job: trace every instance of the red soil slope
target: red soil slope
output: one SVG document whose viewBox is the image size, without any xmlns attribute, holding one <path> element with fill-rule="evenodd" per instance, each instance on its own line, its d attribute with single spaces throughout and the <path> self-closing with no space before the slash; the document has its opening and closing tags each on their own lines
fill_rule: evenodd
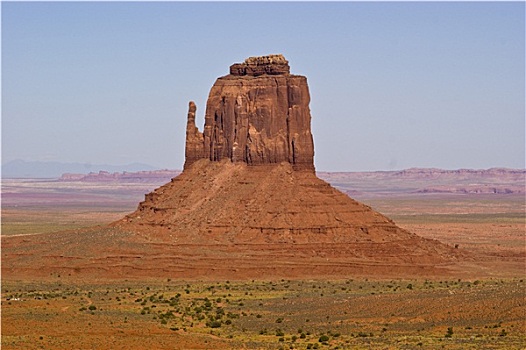
<svg viewBox="0 0 526 350">
<path fill-rule="evenodd" d="M 2 267 L 3 278 L 48 277 L 52 274 L 60 274 L 64 277 L 90 279 L 163 277 L 197 279 L 229 278 L 233 279 L 286 277 L 293 278 L 347 277 L 353 275 L 398 276 L 424 276 L 447 275 L 455 269 L 456 261 L 466 259 L 462 252 L 433 240 L 425 239 L 398 227 L 389 219 L 338 191 L 309 171 L 295 171 L 289 163 L 264 166 L 249 166 L 244 163 L 218 162 L 199 160 L 170 182 L 150 193 L 135 212 L 109 226 L 52 234 L 3 238 Z"/>
</svg>

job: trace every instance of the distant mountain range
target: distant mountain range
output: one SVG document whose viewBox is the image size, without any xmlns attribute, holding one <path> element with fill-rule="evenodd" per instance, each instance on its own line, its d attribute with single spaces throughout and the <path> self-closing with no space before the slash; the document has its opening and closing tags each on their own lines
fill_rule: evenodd
<svg viewBox="0 0 526 350">
<path fill-rule="evenodd" d="M 493 194 L 512 194 L 525 193 L 526 170 L 520 169 L 493 168 L 489 169 L 466 169 L 452 170 L 412 168 L 407 170 L 393 171 L 359 172 L 318 172 L 317 176 L 351 196 L 370 195 L 378 195 L 412 193 L 422 193 Z M 102 171 L 85 174 L 66 173 L 61 176 L 58 181 L 67 182 L 84 182 L 99 183 L 103 182 L 126 183 L 146 183 L 161 185 L 180 174 L 180 170 L 152 170 L 154 171 L 124 172 L 114 172 Z"/>
<path fill-rule="evenodd" d="M 107 171 L 108 172 L 130 172 L 147 171 L 159 169 L 150 165 L 141 163 L 134 163 L 123 165 L 94 164 L 88 163 L 74 163 L 52 162 L 34 161 L 14 160 L 2 164 L 2 178 L 59 178 L 65 173 L 74 173 L 87 174 L 91 172 Z"/>
<path fill-rule="evenodd" d="M 125 171 L 123 172 L 113 172 L 113 173 L 106 171 L 92 172 L 88 174 L 65 173 L 57 180 L 63 182 L 91 182 L 95 183 L 106 182 L 133 183 L 157 183 L 160 185 L 179 175 L 182 172 L 178 170 L 163 170 L 144 171 L 132 172 Z"/>
<path fill-rule="evenodd" d="M 459 194 L 524 194 L 526 190 L 526 169 L 495 168 L 487 169 L 468 169 L 448 170 L 432 168 L 412 168 L 407 170 L 389 171 L 355 172 L 317 172 L 317 176 L 326 181 L 343 192 L 353 197 L 360 198 L 380 195 L 412 193 L 417 194 L 438 194 L 442 193 Z M 147 164 L 135 163 L 119 166 L 103 164 L 66 163 L 54 162 L 30 162 L 19 160 L 15 160 L 2 165 L 2 178 L 44 178 L 55 179 L 62 182 L 119 183 L 142 183 L 158 186 L 168 182 L 173 178 L 180 174 L 180 170 L 159 169 Z"/>
<path fill-rule="evenodd" d="M 441 193 L 500 194 L 525 193 L 526 169 L 510 169 L 504 168 L 447 170 L 432 168 L 412 168 L 407 170 L 389 171 L 357 172 L 317 172 L 318 176 L 349 195 L 356 196 L 366 193 L 370 195 L 392 193 Z M 160 170 L 150 165 L 138 163 L 117 166 L 113 165 L 51 162 L 28 162 L 20 160 L 15 160 L 2 165 L 2 178 L 52 178 L 68 182 L 107 182 L 164 184 L 179 174 L 181 170 Z"/>
<path fill-rule="evenodd" d="M 474 194 L 524 194 L 526 190 L 526 169 L 497 168 L 483 169 L 466 169 L 448 170 L 432 168 L 412 168 L 407 170 L 391 171 L 359 172 L 319 172 L 318 176 L 349 195 L 358 196 L 363 193 L 371 194 L 402 193 L 414 193 L 431 194 L 435 193 Z"/>
</svg>

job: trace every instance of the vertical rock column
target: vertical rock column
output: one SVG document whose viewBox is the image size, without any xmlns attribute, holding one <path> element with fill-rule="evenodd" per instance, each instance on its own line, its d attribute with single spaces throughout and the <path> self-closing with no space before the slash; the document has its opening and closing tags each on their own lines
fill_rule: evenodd
<svg viewBox="0 0 526 350">
<path fill-rule="evenodd" d="M 200 159 L 204 158 L 204 150 L 203 135 L 198 129 L 195 124 L 195 120 L 196 106 L 194 102 L 190 100 L 189 104 L 189 108 L 187 118 L 186 136 L 185 155 L 185 168 L 194 162 Z"/>
</svg>

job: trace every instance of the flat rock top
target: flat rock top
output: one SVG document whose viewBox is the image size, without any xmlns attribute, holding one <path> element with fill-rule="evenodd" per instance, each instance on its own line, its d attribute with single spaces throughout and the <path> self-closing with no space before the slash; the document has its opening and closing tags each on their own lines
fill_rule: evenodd
<svg viewBox="0 0 526 350">
<path fill-rule="evenodd" d="M 260 65 L 277 64 L 281 65 L 283 64 L 288 65 L 288 62 L 282 54 L 270 54 L 272 55 L 262 56 L 256 56 L 245 59 L 244 63 L 248 65 Z"/>
<path fill-rule="evenodd" d="M 290 67 L 288 62 L 282 54 L 271 54 L 273 55 L 251 57 L 247 58 L 243 63 L 236 63 L 230 66 L 230 74 L 234 76 L 258 76 L 266 74 L 271 75 L 288 75 L 290 72 Z"/>
</svg>

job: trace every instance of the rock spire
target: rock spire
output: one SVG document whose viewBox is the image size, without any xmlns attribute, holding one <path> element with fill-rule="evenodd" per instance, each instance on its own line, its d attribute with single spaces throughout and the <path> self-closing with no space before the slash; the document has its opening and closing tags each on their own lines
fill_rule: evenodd
<svg viewBox="0 0 526 350">
<path fill-rule="evenodd" d="M 232 64 L 229 75 L 218 78 L 211 89 L 206 106 L 204 131 L 200 132 L 195 125 L 196 105 L 190 101 L 186 133 L 185 169 L 198 160 L 203 158 L 213 161 L 229 159 L 233 162 L 244 162 L 251 165 L 290 163 L 295 170 L 314 170 L 313 158 L 314 154 L 313 138 L 311 133 L 310 96 L 306 77 L 290 74 L 290 66 L 282 54 L 248 58 L 242 63 Z"/>
</svg>

